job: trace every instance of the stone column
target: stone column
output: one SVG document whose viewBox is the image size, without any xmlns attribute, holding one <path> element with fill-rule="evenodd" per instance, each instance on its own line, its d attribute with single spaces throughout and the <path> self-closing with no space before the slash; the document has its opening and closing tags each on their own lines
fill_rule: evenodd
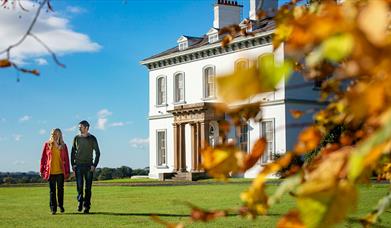
<svg viewBox="0 0 391 228">
<path fill-rule="evenodd" d="M 191 128 L 191 149 L 192 147 L 191 156 L 191 165 L 192 163 L 191 171 L 195 171 L 196 169 L 197 160 L 196 162 L 197 145 L 196 142 L 197 142 L 196 137 L 196 125 L 193 123 L 190 124 Z"/>
<path fill-rule="evenodd" d="M 201 149 L 203 149 L 210 143 L 208 142 L 209 136 L 209 122 L 207 121 L 205 121 L 200 123 L 200 143 Z M 198 157 L 199 159 L 198 165 L 199 163 L 200 165 L 202 161 L 201 154 L 200 152 Z M 199 166 L 200 171 L 201 171 L 201 167 Z"/>
<path fill-rule="evenodd" d="M 174 171 L 178 171 L 179 167 L 178 160 L 178 154 L 179 150 L 178 143 L 179 140 L 178 139 L 179 136 L 178 131 L 178 124 L 174 123 L 173 126 L 174 134 L 174 138 L 173 136 L 174 140 Z"/>
<path fill-rule="evenodd" d="M 179 171 L 185 171 L 186 169 L 186 165 L 185 148 L 185 139 L 186 141 L 185 132 L 185 123 L 184 125 L 183 123 L 179 125 L 179 136 L 180 134 L 179 141 Z"/>
<path fill-rule="evenodd" d="M 201 143 L 201 147 L 204 148 L 208 145 L 209 141 L 208 143 L 209 131 L 209 123 L 205 121 L 200 123 Z"/>
<path fill-rule="evenodd" d="M 196 170 L 199 171 L 200 171 L 201 159 L 201 137 L 200 128 L 201 130 L 200 124 L 198 121 L 196 124 L 196 153 L 195 157 L 196 163 Z"/>
</svg>

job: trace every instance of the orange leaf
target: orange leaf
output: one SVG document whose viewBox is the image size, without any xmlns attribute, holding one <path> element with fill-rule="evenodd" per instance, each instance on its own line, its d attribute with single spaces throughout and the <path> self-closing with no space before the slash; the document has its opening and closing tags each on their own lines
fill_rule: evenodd
<svg viewBox="0 0 391 228">
<path fill-rule="evenodd" d="M 260 158 L 263 154 L 265 150 L 266 146 L 266 139 L 264 138 L 262 138 L 258 140 L 253 147 L 253 148 L 250 154 L 246 156 L 244 164 L 243 171 L 245 171 L 254 166 L 254 165 Z"/>
<path fill-rule="evenodd" d="M 310 126 L 301 132 L 298 138 L 298 142 L 295 146 L 295 152 L 300 155 L 308 152 L 316 148 L 320 142 L 322 135 L 319 129 L 314 126 Z"/>
<path fill-rule="evenodd" d="M 293 118 L 298 119 L 304 115 L 304 112 L 300 110 L 289 110 Z"/>
<path fill-rule="evenodd" d="M 156 215 L 150 215 L 151 219 L 160 224 L 164 225 L 168 228 L 184 228 L 184 224 L 182 223 L 170 223 L 162 220 Z"/>
<path fill-rule="evenodd" d="M 340 137 L 340 139 L 339 139 L 342 146 L 347 146 L 352 145 L 353 141 L 354 140 L 352 135 L 351 134 L 347 132 L 343 132 Z"/>
<path fill-rule="evenodd" d="M 9 67 L 13 64 L 7 59 L 0 59 L 0 68 L 4 68 Z"/>
<path fill-rule="evenodd" d="M 294 210 L 289 212 L 280 219 L 277 225 L 277 228 L 303 228 L 305 227 L 300 218 L 300 214 L 298 211 Z"/>
<path fill-rule="evenodd" d="M 222 210 L 210 211 L 204 210 L 200 208 L 196 207 L 192 207 L 191 215 L 191 219 L 194 221 L 200 221 L 207 222 L 215 219 L 221 217 L 225 217 L 227 214 L 227 212 Z"/>
</svg>

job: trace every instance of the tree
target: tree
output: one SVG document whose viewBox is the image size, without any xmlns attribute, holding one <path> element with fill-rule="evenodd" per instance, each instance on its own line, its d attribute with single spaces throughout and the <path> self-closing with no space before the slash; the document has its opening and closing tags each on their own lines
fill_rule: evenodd
<svg viewBox="0 0 391 228">
<path fill-rule="evenodd" d="M 232 119 L 225 126 L 237 127 L 242 119 L 248 120 L 258 117 L 259 105 L 245 105 L 232 111 L 229 105 L 266 91 L 274 90 L 279 82 L 289 76 L 292 70 L 297 71 L 308 80 L 323 81 L 321 88 L 321 99 L 329 101 L 328 106 L 314 114 L 315 123 L 306 126 L 299 136 L 294 149 L 263 168 L 248 189 L 240 194 L 243 204 L 240 208 L 232 209 L 245 217 L 254 218 L 259 215 L 263 215 L 288 192 L 296 197 L 296 206 L 279 220 L 277 227 L 330 227 L 344 220 L 354 208 L 359 198 L 357 189 L 359 184 L 368 181 L 373 171 L 377 171 L 378 177 L 391 180 L 391 63 L 390 0 L 352 0 L 338 1 L 324 0 L 308 1 L 308 4 L 298 4 L 298 0 L 293 0 L 278 9 L 274 18 L 276 24 L 273 40 L 274 50 L 283 44 L 287 58 L 281 63 L 275 63 L 273 54 L 263 56 L 248 69 L 244 69 L 223 77 L 217 77 L 220 98 L 228 105 L 217 108 L 229 115 Z M 213 148 L 209 147 L 203 149 L 203 166 L 210 175 L 218 179 L 225 179 L 232 173 L 242 173 L 251 168 L 265 151 L 265 140 L 260 138 L 249 155 L 233 145 L 226 142 Z M 391 195 L 389 192 L 375 207 L 373 211 L 361 220 L 363 226 L 368 226 L 377 222 L 379 215 L 389 208 L 391 203 Z M 208 211 L 191 205 L 192 213 L 190 219 L 194 221 L 207 221 L 227 215 L 226 210 Z M 266 193 L 266 176 L 287 168 L 288 175 L 275 192 L 270 195 Z M 221 45 L 226 46 L 238 35 L 252 35 L 236 24 L 220 30 L 220 35 L 225 35 Z M 312 151 L 318 151 L 310 161 L 301 166 L 291 166 L 292 161 L 299 156 L 306 156 Z M 308 110 L 291 110 L 292 116 L 299 118 Z M 182 227 L 184 223 L 172 224 L 163 222 L 154 216 L 154 219 L 171 227 Z M 262 21 L 267 13 L 261 12 L 258 15 Z"/>
</svg>

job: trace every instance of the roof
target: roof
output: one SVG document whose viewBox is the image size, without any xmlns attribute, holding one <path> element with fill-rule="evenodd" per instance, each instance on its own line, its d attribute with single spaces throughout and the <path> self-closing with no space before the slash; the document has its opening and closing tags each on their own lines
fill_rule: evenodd
<svg viewBox="0 0 391 228">
<path fill-rule="evenodd" d="M 270 18 L 264 18 L 266 19 L 256 21 L 252 20 L 249 22 L 251 23 L 253 28 L 252 32 L 255 33 L 260 33 L 272 30 L 275 28 L 275 23 L 273 19 L 274 18 L 268 17 Z M 185 50 L 197 49 L 197 48 L 205 46 L 210 45 L 207 34 L 202 36 L 204 37 L 200 37 L 182 36 L 187 38 L 189 42 L 189 46 Z M 170 54 L 182 52 L 181 50 L 180 52 L 178 45 L 174 47 L 154 55 L 142 60 L 142 62 L 165 56 Z"/>
</svg>

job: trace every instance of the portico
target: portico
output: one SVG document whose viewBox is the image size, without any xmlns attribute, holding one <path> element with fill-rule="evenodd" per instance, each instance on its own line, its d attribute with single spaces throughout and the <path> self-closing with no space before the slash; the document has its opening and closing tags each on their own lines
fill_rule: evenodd
<svg viewBox="0 0 391 228">
<path fill-rule="evenodd" d="M 174 116 L 173 130 L 174 148 L 174 172 L 203 172 L 201 165 L 201 149 L 210 143 L 211 137 L 218 136 L 216 127 L 214 123 L 224 119 L 224 114 L 218 114 L 214 109 L 212 103 L 201 102 L 203 103 L 198 103 L 174 106 L 174 109 L 167 111 Z M 191 154 L 191 162 L 190 167 L 186 166 L 186 154 Z M 186 135 L 185 129 L 188 124 L 190 127 L 190 137 Z M 186 148 L 190 148 L 191 153 L 187 153 Z M 210 136 L 210 129 L 212 129 L 212 136 Z M 213 139 L 214 142 L 216 139 Z"/>
</svg>

